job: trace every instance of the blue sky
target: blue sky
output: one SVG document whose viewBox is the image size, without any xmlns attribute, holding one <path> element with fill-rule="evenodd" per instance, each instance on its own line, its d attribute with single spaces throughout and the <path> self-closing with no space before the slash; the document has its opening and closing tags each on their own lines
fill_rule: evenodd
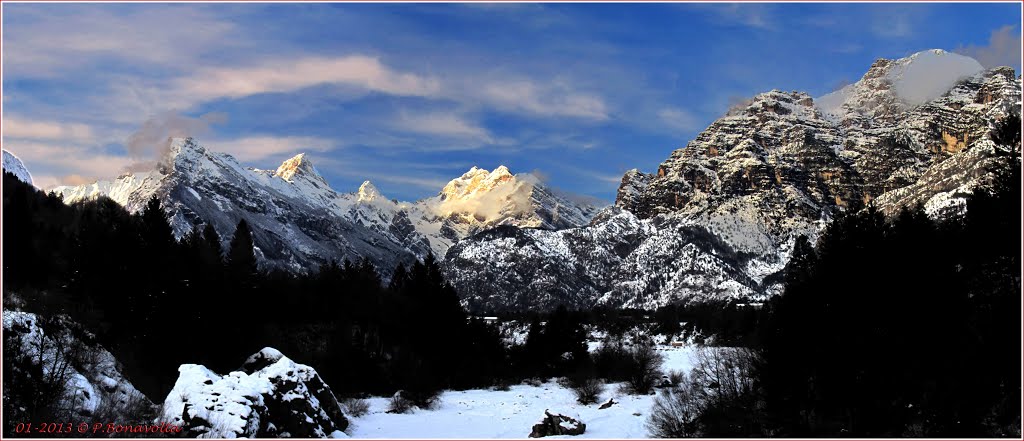
<svg viewBox="0 0 1024 441">
<path fill-rule="evenodd" d="M 435 194 L 445 182 L 475 165 L 489 169 L 504 164 L 514 172 L 534 172 L 558 188 L 611 201 L 623 172 L 634 167 L 648 172 L 740 100 L 771 89 L 800 90 L 818 96 L 859 78 L 876 58 L 899 58 L 924 49 L 939 48 L 975 56 L 984 66 L 1009 65 L 1021 71 L 1021 3 L 953 4 L 318 4 L 3 4 L 3 146 L 22 158 L 41 186 L 78 183 L 111 177 L 154 158 L 157 140 L 169 134 L 189 133 L 211 149 L 232 153 L 245 165 L 271 169 L 295 153 L 306 152 L 337 191 L 353 191 L 368 178 L 387 196 L 410 201 Z"/>
</svg>

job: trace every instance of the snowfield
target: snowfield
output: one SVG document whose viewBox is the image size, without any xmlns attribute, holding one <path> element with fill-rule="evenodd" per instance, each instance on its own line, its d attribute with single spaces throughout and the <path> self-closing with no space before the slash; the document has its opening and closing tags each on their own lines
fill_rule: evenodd
<svg viewBox="0 0 1024 441">
<path fill-rule="evenodd" d="M 580 436 L 557 436 L 548 438 L 596 438 L 601 439 L 648 438 L 647 420 L 656 395 L 637 396 L 618 393 L 619 384 L 608 384 L 597 403 L 585 406 L 578 404 L 572 391 L 562 387 L 553 379 L 538 386 L 522 384 L 511 386 L 508 391 L 485 389 L 443 392 L 434 410 L 415 409 L 407 414 L 386 414 L 390 398 L 386 397 L 369 398 L 370 411 L 367 415 L 350 419 L 351 425 L 347 431 L 352 438 L 520 438 L 527 438 L 533 425 L 543 420 L 545 410 L 574 418 L 586 424 L 586 431 Z M 673 347 L 658 345 L 657 350 L 665 356 L 663 371 L 675 370 L 688 372 L 693 368 L 697 346 Z M 599 406 L 611 397 L 616 404 L 602 411 Z"/>
</svg>

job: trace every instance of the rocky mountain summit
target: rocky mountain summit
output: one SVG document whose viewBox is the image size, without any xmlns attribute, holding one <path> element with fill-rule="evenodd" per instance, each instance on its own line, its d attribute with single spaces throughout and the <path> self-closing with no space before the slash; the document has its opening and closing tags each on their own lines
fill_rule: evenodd
<svg viewBox="0 0 1024 441">
<path fill-rule="evenodd" d="M 805 235 L 814 238 L 836 211 L 873 203 L 888 214 L 919 203 L 935 216 L 960 210 L 967 195 L 991 181 L 999 152 L 987 135 L 994 123 L 1021 106 L 1021 82 L 1009 67 L 983 71 L 975 60 L 933 49 L 900 60 L 877 60 L 859 82 L 817 100 L 805 93 L 773 91 L 757 95 L 710 125 L 685 147 L 675 151 L 650 174 L 631 169 L 623 176 L 615 206 L 599 215 L 587 227 L 553 232 L 504 229 L 481 233 L 454 246 L 447 255 L 446 273 L 471 307 L 484 310 L 551 308 L 561 303 L 582 308 L 599 304 L 652 309 L 669 303 L 732 298 L 763 299 L 781 289 L 781 274 L 796 236 Z M 611 228 L 617 231 L 611 239 L 604 233 Z"/>
</svg>

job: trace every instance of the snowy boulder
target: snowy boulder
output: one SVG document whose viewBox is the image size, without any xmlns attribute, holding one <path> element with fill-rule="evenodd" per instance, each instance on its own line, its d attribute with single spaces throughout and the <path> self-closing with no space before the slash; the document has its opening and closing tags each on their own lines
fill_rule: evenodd
<svg viewBox="0 0 1024 441">
<path fill-rule="evenodd" d="M 586 426 L 584 423 L 576 419 L 556 413 L 551 413 L 545 409 L 545 417 L 539 422 L 533 426 L 529 437 L 534 438 L 563 435 L 579 435 L 584 433 Z"/>
<path fill-rule="evenodd" d="M 309 438 L 340 437 L 348 426 L 348 421 L 333 393 L 313 368 L 296 363 L 273 348 L 265 348 L 246 360 L 241 369 L 222 376 L 200 365 L 188 364 L 179 367 L 179 378 L 164 403 L 162 415 L 167 422 L 182 425 L 186 436 L 212 438 L 261 437 L 294 437 Z"/>
</svg>

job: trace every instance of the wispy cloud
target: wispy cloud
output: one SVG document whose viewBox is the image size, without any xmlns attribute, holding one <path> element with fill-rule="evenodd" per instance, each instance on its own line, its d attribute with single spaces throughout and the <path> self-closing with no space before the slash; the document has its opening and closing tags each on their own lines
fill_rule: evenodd
<svg viewBox="0 0 1024 441">
<path fill-rule="evenodd" d="M 526 113 L 541 116 L 566 116 L 598 121 L 609 120 L 607 105 L 603 99 L 596 95 L 579 92 L 564 84 L 544 84 L 533 80 L 518 79 L 505 81 L 492 81 L 481 86 L 479 95 L 470 95 L 501 110 Z"/>
<path fill-rule="evenodd" d="M 125 156 L 111 154 L 95 147 L 67 145 L 63 143 L 43 142 L 4 142 L 4 148 L 12 152 L 22 160 L 35 178 L 39 178 L 37 184 L 42 188 L 47 188 L 53 185 L 90 182 L 100 178 L 111 178 L 123 173 L 135 161 Z"/>
<path fill-rule="evenodd" d="M 95 133 L 89 125 L 77 123 L 65 123 L 54 121 L 35 120 L 14 116 L 4 115 L 2 121 L 4 138 L 42 140 L 56 140 L 76 142 L 87 142 L 95 139 Z"/>
<path fill-rule="evenodd" d="M 694 130 L 699 129 L 699 123 L 696 117 L 691 113 L 683 109 L 672 107 L 668 107 L 660 110 L 657 114 L 660 120 L 669 128 L 673 130 L 687 132 Z"/>
<path fill-rule="evenodd" d="M 243 163 L 252 163 L 307 152 L 325 152 L 338 147 L 338 143 L 333 140 L 314 137 L 290 136 L 281 137 L 269 136 L 254 136 L 225 140 L 214 140 L 203 143 L 213 150 L 230 154 Z"/>
<path fill-rule="evenodd" d="M 19 16 L 18 22 L 5 20 L 4 47 L 5 74 L 31 74 L 39 76 L 63 75 L 69 69 L 98 64 L 114 59 L 130 60 L 141 65 L 181 68 L 194 63 L 198 58 L 212 50 L 234 45 L 244 40 L 233 38 L 238 29 L 236 25 L 198 8 L 184 7 L 177 5 L 120 5 L 116 8 L 98 8 L 91 5 L 5 5 L 5 13 Z"/>
<path fill-rule="evenodd" d="M 921 19 L 920 15 L 921 11 L 895 5 L 885 5 L 886 7 L 877 11 L 871 19 L 870 27 L 871 33 L 878 37 L 895 39 L 911 37 L 916 34 L 918 24 Z"/>
<path fill-rule="evenodd" d="M 202 69 L 189 77 L 176 81 L 176 91 L 199 102 L 222 98 L 238 98 L 262 93 L 289 92 L 321 84 L 343 84 L 357 87 L 373 92 L 404 96 L 430 96 L 438 93 L 440 85 L 437 79 L 406 72 L 399 72 L 382 64 L 378 58 L 364 55 L 351 55 L 342 57 L 312 57 L 293 60 L 281 59 L 255 66 Z"/>
<path fill-rule="evenodd" d="M 1019 28 L 1007 25 L 992 32 L 989 39 L 988 45 L 980 46 L 972 45 L 959 47 L 955 52 L 974 58 L 987 69 L 1002 66 L 1009 66 L 1021 71 L 1021 60 L 1022 40 Z"/>
<path fill-rule="evenodd" d="M 720 24 L 733 25 L 738 25 L 761 30 L 776 30 L 776 19 L 772 10 L 772 5 L 753 3 L 730 3 L 726 4 L 702 5 L 698 6 L 714 13 L 714 17 Z"/>
<path fill-rule="evenodd" d="M 453 113 L 445 112 L 415 113 L 402 112 L 396 122 L 396 127 L 400 130 L 418 133 L 478 141 L 485 144 L 494 142 L 488 130 L 470 121 L 464 117 Z"/>
</svg>

